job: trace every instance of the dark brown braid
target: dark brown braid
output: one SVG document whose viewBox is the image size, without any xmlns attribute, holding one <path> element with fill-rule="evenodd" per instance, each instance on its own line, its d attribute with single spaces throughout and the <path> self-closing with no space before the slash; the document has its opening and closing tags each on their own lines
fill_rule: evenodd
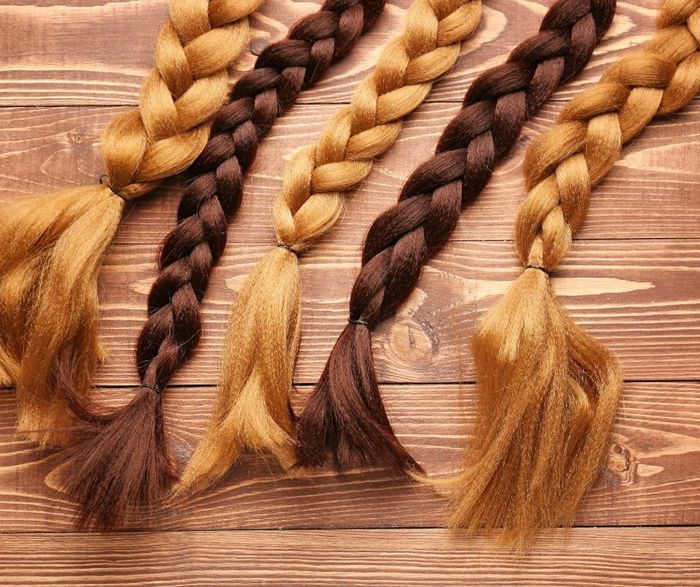
<svg viewBox="0 0 700 587">
<path fill-rule="evenodd" d="M 303 466 L 322 466 L 330 453 L 339 469 L 382 462 L 396 467 L 403 472 L 421 471 L 420 467 L 394 435 L 382 402 L 373 362 L 371 330 L 378 322 L 392 315 L 413 289 L 424 265 L 446 241 L 456 225 L 462 208 L 481 192 L 491 177 L 496 163 L 506 155 L 516 140 L 525 121 L 533 115 L 558 87 L 582 71 L 601 37 L 610 25 L 615 9 L 615 0 L 558 0 L 545 16 L 539 33 L 523 42 L 514 49 L 506 62 L 483 73 L 472 84 L 465 97 L 462 109 L 443 132 L 433 157 L 419 166 L 405 183 L 397 204 L 380 215 L 372 225 L 365 240 L 361 271 L 354 284 L 350 302 L 350 320 L 334 346 L 323 373 L 299 421 L 299 464 Z"/>
<path fill-rule="evenodd" d="M 159 258 L 160 272 L 149 293 L 148 304 L 149 317 L 139 336 L 136 357 L 140 377 L 145 384 L 157 384 L 162 390 L 198 344 L 201 330 L 200 302 L 204 296 L 213 267 L 223 253 L 227 239 L 227 224 L 241 204 L 244 175 L 254 160 L 259 143 L 278 117 L 292 106 L 301 90 L 314 84 L 333 62 L 345 56 L 362 33 L 374 23 L 383 8 L 384 0 L 327 0 L 318 12 L 302 19 L 292 27 L 287 38 L 266 48 L 258 58 L 254 69 L 241 77 L 232 89 L 230 100 L 216 115 L 210 141 L 189 172 L 190 180 L 179 205 L 177 226 L 165 238 Z"/>
<path fill-rule="evenodd" d="M 85 440 L 67 452 L 61 476 L 65 490 L 81 505 L 79 525 L 108 530 L 122 526 L 132 505 L 150 505 L 159 500 L 174 475 L 174 468 L 168 456 L 163 424 L 162 400 L 164 389 L 178 368 L 186 362 L 199 341 L 201 328 L 200 306 L 214 265 L 222 255 L 226 242 L 227 223 L 239 206 L 242 196 L 244 174 L 254 160 L 259 142 L 279 116 L 293 104 L 301 90 L 314 84 L 332 63 L 346 55 L 358 38 L 375 22 L 386 0 L 327 0 L 319 11 L 300 20 L 291 28 L 287 38 L 266 48 L 257 60 L 254 69 L 241 77 L 233 87 L 229 102 L 217 114 L 208 144 L 190 170 L 190 180 L 178 209 L 178 226 L 166 237 L 159 258 L 160 274 L 152 286 L 148 299 L 149 317 L 138 339 L 136 359 L 142 385 L 133 401 L 110 416 L 97 418 L 82 406 L 73 406 L 87 427 Z"/>
</svg>

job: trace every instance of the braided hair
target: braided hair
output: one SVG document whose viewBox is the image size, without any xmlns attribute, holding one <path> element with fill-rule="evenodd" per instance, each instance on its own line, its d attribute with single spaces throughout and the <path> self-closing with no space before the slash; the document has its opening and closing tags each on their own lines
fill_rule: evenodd
<svg viewBox="0 0 700 587">
<path fill-rule="evenodd" d="M 700 91 L 700 0 L 664 0 L 658 16 L 658 31 L 641 52 L 623 58 L 611 66 L 596 85 L 573 98 L 560 115 L 556 125 L 531 144 L 526 153 L 524 165 L 528 194 L 520 209 L 516 224 L 516 245 L 524 269 L 503 298 L 486 315 L 474 334 L 473 349 L 479 380 L 479 409 L 476 429 L 463 473 L 453 480 L 454 504 L 451 525 L 473 529 L 484 527 L 505 527 L 505 537 L 518 546 L 524 545 L 537 528 L 572 524 L 579 504 L 599 474 L 608 452 L 611 432 L 622 389 L 622 377 L 616 359 L 610 351 L 576 324 L 556 296 L 549 276 L 569 251 L 573 236 L 585 219 L 593 187 L 603 180 L 621 154 L 622 146 L 632 140 L 654 117 L 678 111 Z"/>
<path fill-rule="evenodd" d="M 301 332 L 301 281 L 299 256 L 330 231 L 342 214 L 345 197 L 370 173 L 375 159 L 388 150 L 398 137 L 404 117 L 416 108 L 430 92 L 433 82 L 452 67 L 458 59 L 461 41 L 476 29 L 481 17 L 481 0 L 415 0 L 407 10 L 405 31 L 385 46 L 372 73 L 359 84 L 349 105 L 336 112 L 326 124 L 317 143 L 299 150 L 285 169 L 283 187 L 273 206 L 273 219 L 278 245 L 266 254 L 246 279 L 234 304 L 225 344 L 223 367 L 217 402 L 211 422 L 182 475 L 181 487 L 193 491 L 204 488 L 226 473 L 243 451 L 270 452 L 285 469 L 295 464 L 294 417 L 290 405 L 290 393 Z"/>
<path fill-rule="evenodd" d="M 116 528 L 126 523 L 132 506 L 158 503 L 175 474 L 174 466 L 168 454 L 164 430 L 162 402 L 165 388 L 178 367 L 185 363 L 198 342 L 201 328 L 200 304 L 214 264 L 221 256 L 225 244 L 227 219 L 238 207 L 242 195 L 243 175 L 254 159 L 259 142 L 280 114 L 289 108 L 303 88 L 312 85 L 333 62 L 347 54 L 354 42 L 377 20 L 385 0 L 327 0 L 318 12 L 303 18 L 292 27 L 287 38 L 271 45 L 258 57 L 254 70 L 242 76 L 233 87 L 229 102 L 215 115 L 212 134 L 192 168 L 192 175 L 179 208 L 178 225 L 165 240 L 160 257 L 161 272 L 149 293 L 149 318 L 139 338 L 136 356 L 141 385 L 132 401 L 112 414 L 99 418 L 79 408 L 87 429 L 82 440 L 66 452 L 60 471 L 65 490 L 81 505 L 79 524 L 104 529 Z"/>
<path fill-rule="evenodd" d="M 362 257 L 362 267 L 353 287 L 350 302 L 350 319 L 334 346 L 321 377 L 307 403 L 298 423 L 299 463 L 303 466 L 323 466 L 330 454 L 338 469 L 383 462 L 405 473 L 422 471 L 418 464 L 395 436 L 382 401 L 373 362 L 371 332 L 378 322 L 391 316 L 412 291 L 424 265 L 446 241 L 455 227 L 462 209 L 481 192 L 489 180 L 497 162 L 504 158 L 517 139 L 522 126 L 559 87 L 582 71 L 614 16 L 615 0 L 558 0 L 545 16 L 538 34 L 523 41 L 513 50 L 505 63 L 487 70 L 474 81 L 466 94 L 462 109 L 447 126 L 440 138 L 434 156 L 417 167 L 405 183 L 397 204 L 380 215 L 371 226 L 365 240 Z"/>
</svg>

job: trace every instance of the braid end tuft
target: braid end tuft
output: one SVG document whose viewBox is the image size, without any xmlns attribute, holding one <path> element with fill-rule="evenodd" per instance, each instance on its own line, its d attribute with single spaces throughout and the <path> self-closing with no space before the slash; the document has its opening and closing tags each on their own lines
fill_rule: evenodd
<svg viewBox="0 0 700 587">
<path fill-rule="evenodd" d="M 19 418 L 18 430 L 45 447 L 62 445 L 65 439 L 65 430 L 74 418 L 68 405 L 62 402 L 56 389 L 59 380 L 70 379 L 69 392 L 77 394 L 75 404 L 86 393 L 93 372 L 104 353 L 97 337 L 98 309 L 97 282 L 100 265 L 113 238 L 124 207 L 124 201 L 113 194 L 106 186 L 96 185 L 71 189 L 11 205 L 6 209 L 0 233 L 0 243 L 5 254 L 0 262 L 0 321 L 3 325 L 0 341 L 0 368 L 14 379 L 17 387 Z"/>
</svg>

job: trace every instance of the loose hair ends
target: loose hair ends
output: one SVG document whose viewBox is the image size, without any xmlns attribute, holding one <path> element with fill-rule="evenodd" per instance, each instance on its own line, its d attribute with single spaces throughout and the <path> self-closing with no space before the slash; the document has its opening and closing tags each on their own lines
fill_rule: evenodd
<svg viewBox="0 0 700 587">
<path fill-rule="evenodd" d="M 487 70 L 474 81 L 465 96 L 463 107 L 442 133 L 434 157 L 418 166 L 405 183 L 397 204 L 380 215 L 370 227 L 363 248 L 362 265 L 350 297 L 350 321 L 370 331 L 381 321 L 393 315 L 415 286 L 425 263 L 442 247 L 457 224 L 461 209 L 479 195 L 488 182 L 496 164 L 505 157 L 515 142 L 525 121 L 534 114 L 558 87 L 582 71 L 600 39 L 611 23 L 615 8 L 615 0 L 595 0 L 588 2 L 556 1 L 544 18 L 539 33 L 521 42 L 511 53 L 506 63 Z M 370 344 L 359 353 L 353 353 L 354 340 L 344 332 L 335 345 L 326 365 L 326 369 L 309 402 L 313 409 L 302 414 L 299 424 L 300 466 L 318 466 L 329 460 L 340 462 L 383 463 L 413 476 L 413 461 L 395 448 L 400 443 L 386 423 L 386 414 L 378 387 Z M 337 416 L 350 410 L 352 406 L 362 406 L 357 419 L 370 419 L 360 427 L 345 415 L 343 421 Z"/>
<path fill-rule="evenodd" d="M 378 462 L 394 462 L 401 473 L 422 474 L 423 470 L 396 438 L 383 405 L 372 364 L 371 333 L 366 324 L 348 323 L 338 339 L 328 364 L 308 401 L 300 418 L 298 429 L 298 463 L 302 466 L 320 467 L 324 465 L 328 451 L 332 450 L 335 467 L 340 471 L 357 467 L 366 467 Z M 357 366 L 365 367 L 358 370 Z"/>
<path fill-rule="evenodd" d="M 245 281 L 233 307 L 225 341 L 225 349 L 217 402 L 210 423 L 183 472 L 178 491 L 198 492 L 217 481 L 229 470 L 244 451 L 271 453 L 284 468 L 289 469 L 295 462 L 294 418 L 290 403 L 288 383 L 292 379 L 299 342 L 301 325 L 301 299 L 299 270 L 296 254 L 279 247 L 268 253 Z"/>
<path fill-rule="evenodd" d="M 676 111 L 688 103 L 700 88 L 700 0 L 665 0 L 660 10 L 656 34 L 639 54 L 627 56 L 611 66 L 595 86 L 575 96 L 561 114 L 556 125 L 530 145 L 524 163 L 528 194 L 520 209 L 516 225 L 516 246 L 524 269 L 503 298 L 488 312 L 474 334 L 473 349 L 478 374 L 479 404 L 478 422 L 463 473 L 454 481 L 454 507 L 450 525 L 472 529 L 502 527 L 504 540 L 516 548 L 524 548 L 539 528 L 572 525 L 580 503 L 597 478 L 607 458 L 615 415 L 624 384 L 615 356 L 574 322 L 553 290 L 550 275 L 568 253 L 573 237 L 586 216 L 592 188 L 601 181 L 619 158 L 622 146 L 632 140 L 655 116 Z"/>
<path fill-rule="evenodd" d="M 60 488 L 77 500 L 81 506 L 76 525 L 81 529 L 93 528 L 104 531 L 120 528 L 129 523 L 135 513 L 160 502 L 176 476 L 175 464 L 169 457 L 163 422 L 162 395 L 157 388 L 142 387 L 127 405 L 99 421 L 83 422 L 76 429 L 85 437 L 83 442 L 63 452 L 57 473 Z"/>
<path fill-rule="evenodd" d="M 63 192 L 44 199 L 36 197 L 30 202 L 15 202 L 7 205 L 0 221 L 0 250 L 5 251 L 0 259 L 0 309 L 0 385 L 13 386 L 16 381 L 26 334 L 26 317 L 31 307 L 31 296 L 39 284 L 38 276 L 46 259 L 46 254 L 75 213 L 73 209 L 74 201 L 70 193 Z"/>
<path fill-rule="evenodd" d="M 71 424 L 76 420 L 69 404 L 85 403 L 91 375 L 104 354 L 97 339 L 97 281 L 99 268 L 121 217 L 125 202 L 100 185 L 94 187 L 76 188 L 18 205 L 10 211 L 15 220 L 36 215 L 42 219 L 33 225 L 37 230 L 27 232 L 34 248 L 16 246 L 4 260 L 10 270 L 5 272 L 1 292 L 2 319 L 9 334 L 6 345 L 12 345 L 12 352 L 8 354 L 15 363 L 7 369 L 14 374 L 18 404 L 18 431 L 42 446 L 63 446 L 72 440 Z M 67 371 L 73 372 L 68 385 L 64 385 Z M 63 206 L 62 210 L 56 210 L 56 204 Z"/>
<path fill-rule="evenodd" d="M 578 504 L 592 483 L 604 459 L 622 384 L 617 362 L 609 351 L 575 325 L 556 297 L 549 276 L 534 267 L 524 271 L 509 292 L 489 314 L 476 332 L 472 348 L 479 377 L 479 408 L 472 449 L 465 471 L 454 480 L 455 504 L 449 523 L 454 527 L 466 527 L 473 531 L 482 528 L 504 528 L 503 541 L 521 549 L 540 527 L 571 524 Z"/>
</svg>

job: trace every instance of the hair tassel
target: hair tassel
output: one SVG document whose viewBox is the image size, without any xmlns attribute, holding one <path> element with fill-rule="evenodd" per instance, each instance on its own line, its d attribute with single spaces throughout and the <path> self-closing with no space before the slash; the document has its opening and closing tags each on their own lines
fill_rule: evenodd
<svg viewBox="0 0 700 587">
<path fill-rule="evenodd" d="M 560 116 L 557 124 L 528 147 L 524 167 L 529 193 L 521 207 L 516 224 L 516 245 L 525 268 L 502 299 L 489 311 L 477 329 L 472 346 L 478 373 L 479 410 L 476 429 L 463 473 L 453 480 L 455 502 L 450 525 L 475 530 L 482 528 L 503 528 L 503 540 L 521 550 L 541 527 L 572 526 L 579 505 L 598 476 L 607 456 L 614 419 L 624 383 L 615 356 L 573 321 L 556 294 L 548 273 L 561 263 L 585 217 L 593 187 L 603 179 L 620 155 L 622 146 L 632 140 L 655 116 L 679 110 L 700 90 L 700 28 L 700 1 L 664 0 L 658 19 L 659 30 L 641 53 L 623 58 L 611 66 L 597 85 L 575 96 Z"/>
<path fill-rule="evenodd" d="M 301 320 L 301 304 L 299 270 L 296 254 L 282 248 L 274 248 L 264 257 L 244 283 L 232 311 L 225 341 L 225 352 L 217 403 L 211 422 L 182 475 L 179 490 L 198 491 L 212 484 L 225 474 L 244 452 L 271 453 L 284 468 L 290 468 L 296 460 L 294 418 L 290 403 L 288 384 L 292 377 L 300 334 Z"/>
</svg>

